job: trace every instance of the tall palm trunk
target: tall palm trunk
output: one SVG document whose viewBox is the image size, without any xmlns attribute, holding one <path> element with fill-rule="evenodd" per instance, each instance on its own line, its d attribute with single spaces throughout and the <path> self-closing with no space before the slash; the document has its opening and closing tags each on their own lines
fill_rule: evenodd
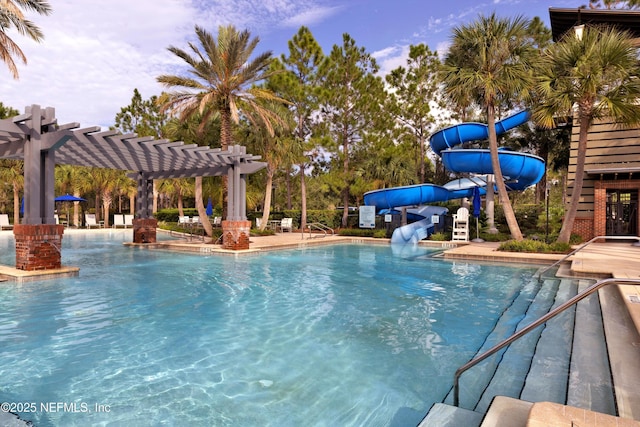
<svg viewBox="0 0 640 427">
<path fill-rule="evenodd" d="M 226 151 L 232 143 L 231 126 L 232 126 L 231 111 L 228 105 L 220 109 L 221 135 L 221 147 L 222 151 Z M 222 218 L 227 220 L 228 202 L 229 198 L 228 189 L 228 177 L 226 174 L 222 176 L 222 192 L 223 196 L 222 207 Z"/>
<path fill-rule="evenodd" d="M 304 169 L 305 164 L 301 162 L 300 167 L 300 171 L 299 173 L 300 177 L 301 207 L 301 211 L 300 228 L 302 231 L 306 227 L 307 221 L 307 211 L 306 188 L 306 181 Z"/>
<path fill-rule="evenodd" d="M 197 176 L 195 179 L 195 202 L 197 211 L 206 234 L 209 236 L 213 236 L 213 228 L 210 222 L 206 213 L 206 209 L 203 202 L 202 180 L 203 180 L 202 176 Z"/>
<path fill-rule="evenodd" d="M 506 188 L 499 161 L 497 142 L 497 137 L 495 127 L 495 111 L 493 106 L 489 106 L 487 109 L 489 140 L 492 168 L 495 177 L 496 185 L 498 189 L 499 200 L 503 208 L 503 210 L 512 238 L 516 240 L 522 240 L 523 237 L 516 219 Z"/>
<path fill-rule="evenodd" d="M 584 170 L 586 155 L 589 129 L 591 121 L 586 115 L 581 115 L 579 120 L 580 126 L 576 168 L 575 177 L 573 188 L 571 195 L 571 201 L 563 222 L 557 241 L 560 243 L 569 243 L 574 223 L 577 213 L 580 197 L 582 192 L 584 177 Z"/>
<path fill-rule="evenodd" d="M 263 214 L 260 229 L 262 232 L 266 228 L 269 218 L 271 206 L 271 199 L 273 183 L 273 178 L 274 172 L 268 164 L 267 169 L 267 180 L 266 184 L 264 204 L 263 209 Z"/>
<path fill-rule="evenodd" d="M 14 216 L 14 224 L 19 224 L 20 222 L 20 205 L 19 188 L 16 181 L 13 184 L 13 194 Z"/>
<path fill-rule="evenodd" d="M 348 212 L 350 187 L 349 176 L 349 161 L 348 138 L 346 135 L 343 135 L 343 169 L 345 181 L 345 186 L 343 189 L 343 206 L 342 227 L 346 228 L 348 223 Z"/>
</svg>

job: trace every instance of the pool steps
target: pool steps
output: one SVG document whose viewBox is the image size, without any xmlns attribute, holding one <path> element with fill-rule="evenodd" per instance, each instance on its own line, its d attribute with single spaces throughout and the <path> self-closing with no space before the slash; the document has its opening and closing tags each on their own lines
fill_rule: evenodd
<svg viewBox="0 0 640 427">
<path fill-rule="evenodd" d="M 640 408 L 640 403 L 637 391 L 637 378 L 629 379 L 630 369 L 622 369 L 630 363 L 638 363 L 636 372 L 640 372 L 640 361 L 629 343 L 638 342 L 636 329 L 631 328 L 622 338 L 618 332 L 626 328 L 617 323 L 604 325 L 600 307 L 607 310 L 605 319 L 616 317 L 623 305 L 617 287 L 613 286 L 601 290 L 517 341 L 507 348 L 477 365 L 461 377 L 460 408 L 453 407 L 451 391 L 443 402 L 435 404 L 418 427 L 447 426 L 489 427 L 496 426 L 525 426 L 534 402 L 553 402 L 602 413 L 640 420 L 640 414 L 633 414 L 634 408 Z M 527 283 L 498 322 L 478 353 L 479 354 L 573 296 L 591 283 L 585 279 L 547 279 L 537 288 L 533 282 Z M 610 335 L 615 329 L 615 339 L 607 335 L 609 349 L 616 339 L 629 352 L 623 361 L 616 360 L 618 349 L 612 353 L 611 368 L 604 337 L 605 327 Z M 515 371 L 526 372 L 525 377 L 516 378 Z M 611 383 L 612 375 L 617 388 L 615 397 Z M 610 316 L 608 311 L 618 311 L 616 316 Z M 518 325 L 507 319 L 519 319 Z"/>
</svg>

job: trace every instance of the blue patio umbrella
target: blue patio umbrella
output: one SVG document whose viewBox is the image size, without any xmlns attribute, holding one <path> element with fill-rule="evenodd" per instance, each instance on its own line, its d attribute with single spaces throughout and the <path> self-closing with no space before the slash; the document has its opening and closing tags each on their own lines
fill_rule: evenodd
<svg viewBox="0 0 640 427">
<path fill-rule="evenodd" d="M 212 201 L 211 197 L 209 197 L 208 202 L 206 208 L 206 215 L 208 216 L 212 216 L 213 214 L 213 210 Z"/>
<path fill-rule="evenodd" d="M 472 214 L 476 219 L 476 231 L 477 237 L 471 241 L 476 242 L 484 242 L 484 240 L 479 238 L 479 223 L 478 219 L 480 215 L 481 209 L 481 199 L 479 187 L 475 186 L 473 190 L 473 210 Z"/>
<path fill-rule="evenodd" d="M 55 198 L 55 202 L 76 202 L 86 201 L 85 199 L 71 195 L 67 193 L 67 194 L 60 196 L 59 196 Z"/>
<path fill-rule="evenodd" d="M 80 197 L 75 196 L 67 193 L 67 194 L 60 196 L 59 196 L 55 198 L 55 202 L 81 202 L 86 201 L 86 200 Z M 66 217 L 69 224 L 70 224 L 69 219 L 69 209 L 67 204 L 67 206 Z"/>
<path fill-rule="evenodd" d="M 19 213 L 22 215 L 24 215 L 24 196 L 21 201 L 20 210 L 19 208 Z"/>
</svg>

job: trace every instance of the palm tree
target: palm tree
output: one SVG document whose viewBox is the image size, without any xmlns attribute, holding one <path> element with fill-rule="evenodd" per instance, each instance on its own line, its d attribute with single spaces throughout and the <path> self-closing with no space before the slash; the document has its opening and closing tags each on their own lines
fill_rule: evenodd
<svg viewBox="0 0 640 427">
<path fill-rule="evenodd" d="M 23 161 L 8 159 L 0 159 L 0 180 L 10 185 L 12 190 L 13 196 L 14 220 L 14 224 L 20 224 L 20 193 L 24 187 L 24 182 Z"/>
<path fill-rule="evenodd" d="M 240 115 L 254 124 L 262 123 L 273 136 L 272 122 L 282 122 L 278 115 L 264 106 L 263 101 L 285 102 L 270 91 L 255 84 L 271 76 L 270 65 L 272 55 L 270 51 L 258 55 L 251 59 L 254 50 L 259 42 L 259 37 L 252 38 L 248 30 L 238 31 L 233 25 L 219 27 L 217 40 L 202 27 L 196 25 L 195 30 L 200 45 L 189 43 L 191 53 L 177 47 L 171 46 L 167 49 L 190 65 L 189 76 L 161 75 L 156 80 L 168 88 L 177 88 L 176 92 L 168 93 L 163 99 L 162 111 L 170 111 L 184 120 L 198 113 L 201 118 L 200 132 L 204 129 L 214 116 L 219 114 L 221 123 L 220 132 L 221 150 L 227 150 L 232 143 L 232 122 L 239 123 Z M 200 218 L 207 218 L 203 201 L 199 197 L 202 193 L 202 179 L 196 179 L 196 204 Z M 225 196 L 227 196 L 227 183 L 225 179 Z M 222 216 L 226 216 L 226 202 Z"/>
<path fill-rule="evenodd" d="M 510 19 L 500 19 L 494 14 L 488 17 L 482 16 L 474 23 L 454 29 L 454 33 L 451 52 L 445 60 L 444 73 L 445 93 L 451 98 L 463 97 L 481 106 L 486 113 L 492 166 L 500 200 L 512 238 L 519 240 L 523 238 L 510 202 L 499 163 L 497 139 L 495 128 L 496 115 L 503 100 L 526 98 L 533 79 L 529 62 L 533 52 L 532 42 L 528 34 L 529 21 L 521 17 Z"/>
<path fill-rule="evenodd" d="M 544 100 L 533 112 L 533 119 L 541 125 L 548 128 L 554 126 L 554 118 L 561 114 L 574 114 L 574 121 L 579 125 L 579 136 L 575 177 L 571 200 L 557 242 L 568 243 L 576 216 L 583 185 L 585 161 L 589 128 L 596 118 L 610 117 L 622 125 L 636 125 L 640 123 L 640 68 L 637 57 L 637 49 L 630 34 L 606 27 L 586 27 L 581 38 L 569 32 L 562 40 L 544 51 L 540 69 L 537 73 L 539 77 L 537 86 Z"/>
<path fill-rule="evenodd" d="M 80 197 L 80 192 L 82 176 L 82 169 L 77 166 L 60 164 L 61 165 L 56 165 L 55 172 L 56 189 L 60 195 L 61 194 L 70 193 L 77 197 Z M 73 219 L 70 218 L 66 218 L 69 225 L 80 226 L 79 215 L 79 202 L 73 202 Z"/>
<path fill-rule="evenodd" d="M 7 35 L 6 31 L 14 27 L 21 35 L 25 35 L 37 42 L 42 41 L 44 37 L 40 29 L 32 22 L 26 19 L 21 9 L 26 9 L 34 11 L 42 15 L 47 15 L 51 12 L 51 8 L 47 1 L 43 0 L 3 0 L 0 4 L 0 57 L 7 65 L 14 79 L 18 79 L 19 75 L 17 67 L 14 61 L 15 56 L 25 64 L 27 63 L 26 57 L 18 45 Z"/>
</svg>

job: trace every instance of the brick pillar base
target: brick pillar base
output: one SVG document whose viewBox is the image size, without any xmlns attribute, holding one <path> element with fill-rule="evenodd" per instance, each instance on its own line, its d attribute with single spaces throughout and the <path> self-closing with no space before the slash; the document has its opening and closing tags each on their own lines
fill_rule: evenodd
<svg viewBox="0 0 640 427">
<path fill-rule="evenodd" d="M 134 218 L 132 222 L 133 224 L 133 243 L 156 243 L 156 236 L 157 220 L 154 218 Z"/>
<path fill-rule="evenodd" d="M 61 268 L 61 251 L 62 237 L 64 230 L 64 225 L 59 225 L 41 224 L 37 225 L 29 224 L 17 224 L 13 229 L 16 242 L 16 268 L 24 271 L 45 270 L 57 269 Z"/>
<path fill-rule="evenodd" d="M 251 221 L 242 220 L 240 221 L 232 221 L 226 220 L 222 221 L 223 243 L 223 249 L 234 250 L 249 250 Z"/>
</svg>

